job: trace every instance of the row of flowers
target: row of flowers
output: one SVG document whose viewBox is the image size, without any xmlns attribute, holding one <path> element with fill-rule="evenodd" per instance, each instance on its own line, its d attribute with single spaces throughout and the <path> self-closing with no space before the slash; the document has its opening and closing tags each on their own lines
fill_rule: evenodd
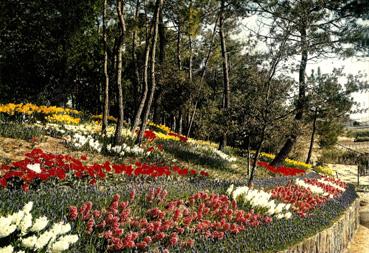
<svg viewBox="0 0 369 253">
<path fill-rule="evenodd" d="M 82 113 L 78 111 L 73 109 L 72 109 L 54 106 L 44 106 L 42 105 L 40 106 L 28 103 L 29 104 L 19 104 L 9 103 L 7 104 L 1 104 L 0 107 L 0 113 L 11 115 L 18 113 L 26 115 L 31 115 L 37 113 L 46 115 L 59 114 L 65 114 L 72 115 L 70 114 L 78 115 Z"/>
<path fill-rule="evenodd" d="M 199 144 L 197 140 L 195 140 L 191 139 L 189 142 L 193 151 L 199 154 L 201 154 L 205 153 L 210 154 L 215 157 L 231 163 L 237 161 L 237 158 L 233 156 L 229 155 L 214 147 L 210 145 L 207 145 Z"/>
<path fill-rule="evenodd" d="M 10 119 L 14 119 L 14 115 L 18 119 L 25 121 L 37 121 L 39 120 L 44 122 L 48 122 L 62 124 L 79 124 L 81 120 L 79 117 L 75 117 L 75 115 L 79 115 L 82 113 L 78 111 L 73 109 L 51 106 L 39 106 L 32 104 L 18 104 L 8 103 L 10 104 L 0 105 L 0 115 L 10 116 Z"/>
<path fill-rule="evenodd" d="M 291 167 L 281 166 L 277 167 L 271 166 L 268 162 L 260 161 L 256 164 L 261 167 L 262 167 L 275 174 L 279 174 L 285 176 L 293 176 L 305 174 L 307 172 L 303 169 L 295 168 Z"/>
<path fill-rule="evenodd" d="M 291 210 L 303 217 L 307 215 L 308 212 L 323 204 L 330 199 L 339 197 L 346 189 L 348 185 L 337 179 L 325 177 L 323 177 L 316 179 L 311 179 L 307 178 L 303 179 L 298 179 L 284 186 L 278 186 L 268 191 L 250 189 L 248 186 L 241 186 L 236 188 L 232 185 L 228 188 L 227 193 L 230 196 L 238 203 L 253 208 L 261 213 L 272 216 L 278 219 L 289 219 L 292 215 Z"/>
<path fill-rule="evenodd" d="M 148 155 L 151 153 L 135 144 L 131 146 L 126 143 L 119 145 L 105 144 L 97 138 L 101 132 L 100 129 L 90 124 L 85 124 L 77 126 L 69 125 L 61 126 L 57 124 L 46 124 L 45 129 L 51 132 L 56 132 L 64 137 L 64 139 L 68 142 L 66 143 L 76 149 L 86 149 L 94 151 L 100 153 L 104 150 L 110 154 L 119 156 L 132 155 L 137 156 Z M 127 138 L 131 137 L 129 131 L 126 131 L 122 134 Z M 114 133 L 109 133 L 108 137 L 112 135 Z"/>
<path fill-rule="evenodd" d="M 322 177 L 319 179 L 311 179 L 305 178 L 304 180 L 296 179 L 294 183 L 291 183 L 285 186 L 279 186 L 271 190 L 272 197 L 278 200 L 283 202 L 292 204 L 293 208 L 299 215 L 303 217 L 307 215 L 307 213 L 326 202 L 330 199 L 339 197 L 347 189 L 347 185 L 340 180 L 326 177 Z"/>
<path fill-rule="evenodd" d="M 291 171 L 292 175 L 298 175 L 300 170 L 303 173 L 302 171 L 305 171 L 311 169 L 320 174 L 328 176 L 334 176 L 335 174 L 334 170 L 328 166 L 319 165 L 315 166 L 311 164 L 307 164 L 303 162 L 286 158 L 284 161 L 284 166 L 281 166 L 288 169 L 283 169 L 281 170 L 283 171 L 278 174 L 289 175 L 290 175 L 289 171 L 290 173 Z M 276 155 L 268 153 L 262 152 L 260 154 L 260 159 L 261 161 L 260 166 L 265 167 L 269 170 L 275 173 L 279 173 L 275 169 L 270 167 L 268 169 L 268 162 L 270 162 L 276 157 L 274 156 Z"/>
<path fill-rule="evenodd" d="M 292 159 L 286 158 L 284 161 L 284 165 L 288 167 L 293 167 L 300 168 L 305 170 L 313 168 L 312 167 L 312 165 L 310 164 L 305 163 L 301 161 L 294 160 Z M 264 161 L 269 162 L 275 158 L 275 155 L 273 154 L 262 152 L 261 151 L 260 156 L 261 160 L 266 160 Z"/>
<path fill-rule="evenodd" d="M 149 128 L 153 129 L 148 133 L 145 135 L 150 135 L 151 137 L 149 138 L 153 139 L 157 138 L 165 140 L 171 140 L 183 142 L 187 142 L 188 140 L 189 139 L 185 136 L 184 135 L 173 132 L 170 128 L 164 125 L 159 124 L 155 124 L 155 123 L 150 121 L 148 124 Z"/>
<path fill-rule="evenodd" d="M 135 176 L 144 175 L 152 177 L 171 176 L 171 175 L 184 176 L 190 176 L 197 175 L 208 176 L 208 173 L 204 171 L 199 172 L 195 170 L 187 168 L 183 168 L 176 166 L 164 166 L 153 164 L 146 164 L 138 162 L 129 165 L 123 164 L 112 164 L 108 161 L 102 164 L 97 164 L 87 165 L 83 162 L 87 161 L 87 156 L 82 156 L 80 160 L 68 155 L 46 153 L 39 149 L 35 149 L 28 153 L 25 159 L 8 165 L 0 165 L 0 185 L 7 188 L 17 188 L 21 187 L 24 191 L 28 191 L 30 186 L 35 187 L 40 183 L 50 179 L 65 180 L 69 178 L 78 179 L 87 179 L 91 184 L 95 184 L 99 180 L 104 180 L 109 174 L 122 174 L 130 176 Z"/>
</svg>

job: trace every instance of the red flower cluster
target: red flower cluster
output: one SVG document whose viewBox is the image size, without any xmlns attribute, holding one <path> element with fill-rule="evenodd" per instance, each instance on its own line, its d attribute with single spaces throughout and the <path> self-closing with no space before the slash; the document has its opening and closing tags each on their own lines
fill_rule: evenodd
<svg viewBox="0 0 369 253">
<path fill-rule="evenodd" d="M 320 182 L 316 179 L 310 179 L 306 178 L 305 180 L 304 178 L 305 183 L 306 183 L 317 186 L 321 188 L 327 193 L 335 197 L 342 194 L 342 190 L 339 189 L 330 185 Z"/>
<path fill-rule="evenodd" d="M 329 197 L 327 196 L 320 196 L 316 194 L 313 194 L 310 190 L 303 187 L 292 184 L 289 184 L 285 186 L 279 186 L 271 190 L 272 197 L 281 201 L 285 203 L 292 203 L 293 207 L 297 212 L 300 216 L 305 217 L 306 213 L 318 206 L 321 205 L 327 201 Z"/>
<path fill-rule="evenodd" d="M 169 136 L 173 136 L 179 138 L 180 141 L 183 142 L 187 142 L 188 140 L 189 139 L 185 136 L 174 132 L 172 132 L 168 133 Z"/>
<path fill-rule="evenodd" d="M 153 164 L 144 164 L 137 162 L 133 165 L 117 164 L 111 164 L 108 161 L 102 164 L 85 165 L 80 161 L 88 159 L 84 156 L 80 160 L 67 155 L 63 155 L 46 153 L 39 149 L 35 149 L 26 154 L 26 159 L 6 165 L 1 165 L 0 170 L 3 175 L 0 179 L 0 185 L 6 188 L 11 180 L 18 177 L 21 181 L 21 186 L 24 190 L 28 190 L 30 184 L 36 180 L 45 181 L 52 178 L 63 180 L 70 176 L 78 179 L 87 178 L 91 184 L 95 184 L 98 179 L 105 179 L 108 172 L 113 172 L 116 174 L 125 174 L 129 176 L 134 176 L 145 175 L 153 177 L 168 176 L 173 174 L 182 176 L 197 175 L 208 176 L 207 172 L 201 171 L 199 174 L 197 171 L 175 166 L 161 166 Z M 40 164 L 40 174 L 26 167 L 32 164 Z"/>
<path fill-rule="evenodd" d="M 156 137 L 156 135 L 153 131 L 149 130 L 145 130 L 144 134 L 144 138 L 145 138 L 151 141 L 155 139 Z"/>
<path fill-rule="evenodd" d="M 341 187 L 346 189 L 347 188 L 347 184 L 340 180 L 336 178 L 323 176 L 320 178 L 323 179 L 325 181 L 333 183 Z"/>
<path fill-rule="evenodd" d="M 296 168 L 282 166 L 278 167 L 271 166 L 268 162 L 259 161 L 257 164 L 257 165 L 265 168 L 273 173 L 277 174 L 281 174 L 285 176 L 293 176 L 300 175 L 305 173 L 305 170 Z"/>
<path fill-rule="evenodd" d="M 170 201 L 166 201 L 167 191 L 161 188 L 152 189 L 146 194 L 145 199 L 149 207 L 145 210 L 141 210 L 142 206 L 136 206 L 140 208 L 138 211 L 139 216 L 135 215 L 135 206 L 134 200 L 126 201 L 122 201 L 119 195 L 114 195 L 113 199 L 109 206 L 100 210 L 93 210 L 91 202 L 86 202 L 79 209 L 73 205 L 69 209 L 69 219 L 73 221 L 80 220 L 85 224 L 86 233 L 90 234 L 94 233 L 107 240 L 108 250 L 113 251 L 128 249 L 137 249 L 148 250 L 149 246 L 157 247 L 162 246 L 166 247 L 166 251 L 171 248 L 192 248 L 195 242 L 194 238 L 210 238 L 220 240 L 224 238 L 227 233 L 236 234 L 244 230 L 248 227 L 255 227 L 261 224 L 267 224 L 273 221 L 271 217 L 264 217 L 251 211 L 247 213 L 243 210 L 238 210 L 236 202 L 232 201 L 225 195 L 211 194 L 200 192 L 191 196 L 185 200 L 179 199 Z M 160 206 L 165 206 L 161 210 Z"/>
</svg>

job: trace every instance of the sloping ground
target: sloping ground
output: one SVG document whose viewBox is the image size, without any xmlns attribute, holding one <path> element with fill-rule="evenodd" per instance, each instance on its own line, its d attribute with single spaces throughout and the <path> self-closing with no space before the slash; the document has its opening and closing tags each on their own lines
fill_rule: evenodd
<svg viewBox="0 0 369 253">
<path fill-rule="evenodd" d="M 87 152 L 73 151 L 67 148 L 64 144 L 64 140 L 47 136 L 38 142 L 34 143 L 19 139 L 8 138 L 0 137 L 0 164 L 2 164 L 20 160 L 24 159 L 24 154 L 30 151 L 35 148 L 40 148 L 46 152 L 60 154 L 69 154 L 75 157 L 79 157 Z M 93 163 L 98 162 L 103 162 L 110 159 L 99 154 L 93 153 L 95 154 L 87 154 L 89 158 L 89 162 Z"/>
</svg>

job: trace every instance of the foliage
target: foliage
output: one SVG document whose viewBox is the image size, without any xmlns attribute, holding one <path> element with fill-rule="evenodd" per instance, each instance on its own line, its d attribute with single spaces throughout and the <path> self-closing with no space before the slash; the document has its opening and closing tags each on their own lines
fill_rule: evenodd
<svg viewBox="0 0 369 253">
<path fill-rule="evenodd" d="M 369 141 L 369 136 L 359 136 L 355 138 L 354 141 L 357 142 L 365 142 Z"/>
<path fill-rule="evenodd" d="M 42 138 L 44 131 L 39 128 L 40 127 L 30 126 L 25 126 L 15 123 L 0 123 L 0 136 L 10 138 L 28 140 L 33 140 Z"/>
</svg>

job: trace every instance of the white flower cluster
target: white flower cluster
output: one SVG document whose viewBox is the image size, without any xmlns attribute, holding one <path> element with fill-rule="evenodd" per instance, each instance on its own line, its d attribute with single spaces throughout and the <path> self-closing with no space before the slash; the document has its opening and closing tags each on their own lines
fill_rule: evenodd
<svg viewBox="0 0 369 253">
<path fill-rule="evenodd" d="M 299 179 L 296 179 L 295 182 L 295 184 L 304 188 L 308 189 L 313 193 L 325 196 L 329 195 L 321 188 L 321 187 L 307 183 L 303 180 Z"/>
<path fill-rule="evenodd" d="M 29 202 L 19 211 L 5 217 L 0 217 L 0 238 L 4 238 L 9 236 L 17 230 L 20 232 L 19 239 L 21 247 L 25 248 L 32 251 L 38 251 L 42 250 L 48 252 L 61 252 L 67 250 L 73 244 L 78 241 L 78 235 L 66 235 L 71 229 L 70 224 L 62 222 L 53 224 L 49 230 L 42 232 L 49 223 L 48 217 L 43 216 L 33 220 L 32 214 L 30 213 L 33 207 L 33 202 Z M 0 253 L 14 252 L 14 246 L 9 245 L 0 249 Z M 25 252 L 23 251 L 18 251 L 18 253 Z"/>
<path fill-rule="evenodd" d="M 76 149 L 80 149 L 86 145 L 91 149 L 100 153 L 103 148 L 103 144 L 99 140 L 95 139 L 92 135 L 100 132 L 96 130 L 96 126 L 86 125 L 69 125 L 61 126 L 57 124 L 47 124 L 45 129 L 51 129 L 60 133 L 63 134 L 71 133 L 66 139 L 67 142 Z M 145 150 L 136 145 L 132 147 L 125 144 L 115 146 L 111 145 L 112 144 L 107 145 L 107 151 L 111 153 L 116 155 L 123 156 L 126 154 L 132 154 L 137 156 L 145 154 Z M 125 129 L 121 131 L 124 136 L 130 136 L 129 130 Z M 113 136 L 113 131 L 108 131 L 107 136 Z"/>
<path fill-rule="evenodd" d="M 291 204 L 277 203 L 273 200 L 271 200 L 271 194 L 267 192 L 260 190 L 253 190 L 246 186 L 238 187 L 235 190 L 232 184 L 227 190 L 227 194 L 231 196 L 235 200 L 239 202 L 246 203 L 250 205 L 255 208 L 267 209 L 265 214 L 276 217 L 278 219 L 289 219 L 292 217 L 292 213 L 288 211 L 290 210 Z"/>
<path fill-rule="evenodd" d="M 212 148 L 213 153 L 214 153 L 224 160 L 228 161 L 229 162 L 235 162 L 237 159 L 234 157 L 230 156 L 219 150 L 214 148 Z"/>
<path fill-rule="evenodd" d="M 199 154 L 203 154 L 205 152 L 209 153 L 215 156 L 220 159 L 224 160 L 231 163 L 237 161 L 237 158 L 226 154 L 223 152 L 211 146 L 205 145 L 201 145 L 195 142 L 194 140 L 190 139 L 189 138 L 189 143 L 191 143 L 191 147 L 195 153 Z"/>
<path fill-rule="evenodd" d="M 131 147 L 124 143 L 125 144 L 114 146 L 113 146 L 110 144 L 107 145 L 107 151 L 110 153 L 119 154 L 117 155 L 123 156 L 127 153 L 130 154 L 139 155 L 143 155 L 144 153 L 144 149 L 140 148 L 139 146 L 135 145 L 132 147 Z"/>
<path fill-rule="evenodd" d="M 87 136 L 77 133 L 73 135 L 72 135 L 70 139 L 69 138 L 69 143 L 74 147 L 78 149 L 79 149 L 86 145 L 87 144 L 89 148 L 100 153 L 102 151 L 103 145 L 103 144 L 99 142 L 100 141 L 94 139 L 91 135 L 87 135 Z"/>
</svg>

